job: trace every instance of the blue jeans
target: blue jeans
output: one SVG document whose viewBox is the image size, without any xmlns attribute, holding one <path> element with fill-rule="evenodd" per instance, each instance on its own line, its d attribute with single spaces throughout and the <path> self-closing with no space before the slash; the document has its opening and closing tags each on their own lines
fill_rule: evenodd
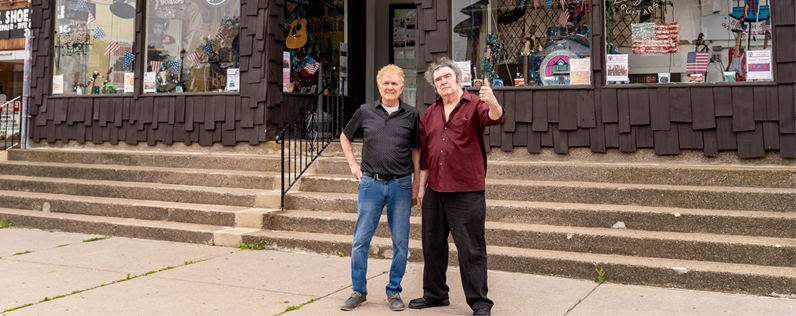
<svg viewBox="0 0 796 316">
<path fill-rule="evenodd" d="M 409 175 L 399 179 L 382 181 L 369 176 L 363 176 L 359 186 L 357 215 L 357 221 L 355 225 L 351 259 L 351 270 L 353 290 L 367 295 L 367 262 L 371 240 L 378 225 L 382 210 L 386 205 L 388 224 L 391 234 L 393 246 L 393 257 L 390 272 L 390 281 L 386 288 L 386 294 L 393 294 L 402 292 L 401 281 L 404 275 L 408 256 L 408 243 L 410 226 L 409 221 L 412 203 L 412 177 Z"/>
</svg>

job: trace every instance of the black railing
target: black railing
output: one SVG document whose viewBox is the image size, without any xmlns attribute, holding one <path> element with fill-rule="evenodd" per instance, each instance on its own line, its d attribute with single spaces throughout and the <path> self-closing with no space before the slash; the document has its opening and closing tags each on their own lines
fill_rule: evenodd
<svg viewBox="0 0 796 316">
<path fill-rule="evenodd" d="M 9 101 L 0 101 L 0 144 L 2 144 L 2 153 L 12 148 L 18 148 L 22 145 L 23 139 L 22 127 L 23 125 L 23 114 L 21 102 L 17 100 L 21 97 L 17 97 Z"/>
<path fill-rule="evenodd" d="M 280 208 L 284 211 L 286 194 L 329 144 L 336 139 L 342 130 L 341 126 L 343 105 L 343 96 L 319 93 L 310 103 L 303 107 L 300 113 L 283 128 L 276 137 L 276 143 L 281 145 L 281 197 Z"/>
</svg>

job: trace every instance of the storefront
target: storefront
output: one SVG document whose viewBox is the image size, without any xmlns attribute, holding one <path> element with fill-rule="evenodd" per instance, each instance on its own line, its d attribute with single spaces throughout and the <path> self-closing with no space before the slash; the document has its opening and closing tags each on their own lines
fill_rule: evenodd
<svg viewBox="0 0 796 316">
<path fill-rule="evenodd" d="M 682 150 L 702 150 L 707 157 L 722 151 L 736 151 L 741 158 L 766 157 L 766 151 L 778 151 L 781 157 L 796 158 L 796 34 L 794 1 L 785 0 L 609 0 L 416 0 L 412 3 L 344 0 L 313 1 L 241 0 L 42 0 L 32 1 L 34 40 L 31 137 L 34 142 L 146 143 L 214 145 L 258 144 L 269 140 L 319 92 L 343 96 L 347 117 L 358 105 L 376 97 L 373 79 L 379 66 L 393 61 L 408 72 L 406 95 L 422 112 L 437 99 L 432 87 L 422 79 L 428 64 L 443 56 L 455 59 L 465 71 L 463 85 L 474 88 L 487 77 L 507 111 L 505 124 L 487 129 L 486 144 L 507 151 L 519 146 L 534 154 L 549 146 L 562 155 L 574 147 L 585 147 L 598 154 L 614 147 L 625 153 L 651 147 L 658 155 L 676 155 Z"/>
<path fill-rule="evenodd" d="M 25 1 L 13 2 L 4 2 L 0 4 L 0 105 L 8 101 L 14 101 L 0 110 L 0 127 L 0 139 L 9 139 L 19 132 L 20 118 L 19 113 L 21 106 L 21 98 L 23 90 L 23 70 L 25 42 L 24 37 L 25 30 L 30 27 L 30 14 L 29 3 Z"/>
</svg>

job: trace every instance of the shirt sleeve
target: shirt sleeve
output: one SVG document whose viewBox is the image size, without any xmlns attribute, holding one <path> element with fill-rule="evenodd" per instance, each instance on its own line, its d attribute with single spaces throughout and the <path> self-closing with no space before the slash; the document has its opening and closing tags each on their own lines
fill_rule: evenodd
<svg viewBox="0 0 796 316">
<path fill-rule="evenodd" d="M 420 143 L 419 118 L 419 114 L 415 114 L 414 126 L 411 137 L 412 137 L 411 142 L 411 148 L 420 148 Z"/>
<path fill-rule="evenodd" d="M 353 141 L 354 136 L 361 131 L 362 127 L 363 117 L 362 110 L 361 108 L 356 111 L 351 119 L 345 127 L 343 132 L 346 137 L 351 141 Z"/>
<path fill-rule="evenodd" d="M 501 117 L 497 120 L 492 120 L 489 115 L 490 106 L 482 100 L 479 99 L 476 106 L 480 117 L 482 126 L 481 127 L 498 125 L 503 122 L 506 114 L 505 108 L 503 108 L 501 104 L 502 112 Z"/>
<path fill-rule="evenodd" d="M 429 170 L 428 163 L 428 146 L 429 140 L 427 135 L 425 131 L 425 125 L 422 117 L 419 121 L 419 139 L 421 151 L 420 160 L 420 170 Z M 426 113 L 430 112 L 427 109 Z"/>
</svg>

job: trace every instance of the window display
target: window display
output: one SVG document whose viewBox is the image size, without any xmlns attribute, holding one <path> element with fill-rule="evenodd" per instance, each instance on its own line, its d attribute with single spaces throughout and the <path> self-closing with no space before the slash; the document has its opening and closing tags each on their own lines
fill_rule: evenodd
<svg viewBox="0 0 796 316">
<path fill-rule="evenodd" d="M 337 65 L 341 62 L 340 43 L 344 41 L 344 0 L 330 0 L 313 2 L 287 2 L 285 6 L 285 39 L 284 82 L 283 91 L 295 93 L 318 93 L 323 91 L 318 87 L 319 81 L 319 74 L 323 74 L 322 82 L 324 87 L 333 87 L 333 91 L 339 89 L 344 93 L 343 82 L 335 83 L 341 72 Z M 344 68 L 343 75 L 348 70 Z"/>
<path fill-rule="evenodd" d="M 590 0 L 483 0 L 475 2 L 468 0 L 453 0 L 453 57 L 455 61 L 471 61 L 473 82 L 487 78 L 507 86 L 522 86 L 591 84 L 591 73 L 590 52 L 591 48 L 589 18 Z M 573 81 L 573 61 L 578 67 Z"/>
<path fill-rule="evenodd" d="M 606 62 L 625 60 L 625 75 L 619 77 L 608 64 L 607 84 L 634 83 L 705 83 L 747 81 L 773 81 L 771 66 L 771 28 L 769 0 L 612 0 L 607 2 L 605 17 L 608 40 Z"/>
<path fill-rule="evenodd" d="M 61 76 L 62 94 L 124 94 L 125 73 L 132 73 L 135 60 L 133 52 L 135 29 L 135 1 L 103 0 L 88 1 L 82 0 L 57 0 L 54 58 L 54 76 Z"/>
<path fill-rule="evenodd" d="M 238 68 L 239 0 L 148 0 L 147 7 L 145 70 L 145 78 L 154 78 L 154 85 L 150 82 L 145 82 L 144 92 L 170 93 L 183 92 L 237 91 L 237 87 L 233 89 L 228 89 L 228 70 Z"/>
</svg>

